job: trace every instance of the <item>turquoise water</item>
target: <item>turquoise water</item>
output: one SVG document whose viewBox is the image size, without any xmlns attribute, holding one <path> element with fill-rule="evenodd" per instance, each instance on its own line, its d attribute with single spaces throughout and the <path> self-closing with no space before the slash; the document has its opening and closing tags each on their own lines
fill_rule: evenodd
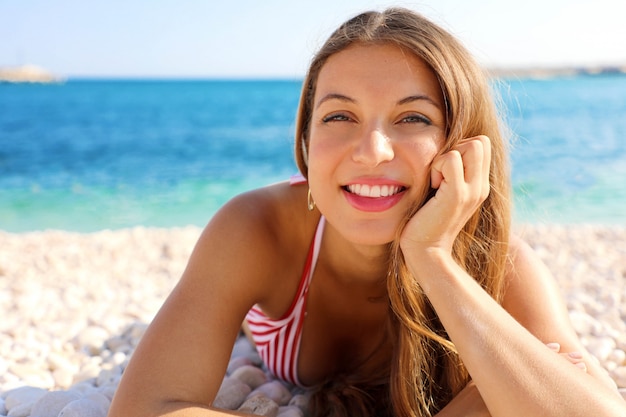
<svg viewBox="0 0 626 417">
<path fill-rule="evenodd" d="M 16 232 L 54 228 L 81 232 L 141 225 L 164 227 L 205 224 L 214 212 L 233 195 L 255 187 L 288 178 L 296 170 L 292 155 L 294 120 L 301 82 L 297 81 L 72 81 L 58 85 L 0 85 L 0 229 Z M 598 76 L 539 80 L 501 80 L 497 85 L 508 108 L 510 125 L 517 137 L 512 156 L 517 221 L 541 222 L 626 224 L 626 76 Z"/>
</svg>

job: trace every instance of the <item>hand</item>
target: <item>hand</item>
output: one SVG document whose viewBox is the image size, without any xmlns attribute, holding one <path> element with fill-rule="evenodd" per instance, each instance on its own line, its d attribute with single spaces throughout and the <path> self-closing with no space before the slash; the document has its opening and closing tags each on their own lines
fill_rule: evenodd
<svg viewBox="0 0 626 417">
<path fill-rule="evenodd" d="M 489 137 L 484 136 L 478 136 L 462 140 L 455 148 L 435 158 L 431 167 L 431 187 L 437 190 L 434 196 L 420 208 L 407 224 L 402 233 L 400 243 L 403 253 L 411 252 L 416 249 L 439 248 L 451 253 L 454 241 L 463 227 L 488 196 L 490 189 L 489 177 L 491 158 L 491 149 Z"/>
<path fill-rule="evenodd" d="M 570 362 L 582 370 L 586 372 L 588 368 L 583 360 L 583 355 L 579 352 L 572 352 L 564 353 L 560 352 L 560 348 L 561 348 L 559 343 L 548 343 L 546 346 L 553 351 L 561 356 L 565 358 Z"/>
</svg>

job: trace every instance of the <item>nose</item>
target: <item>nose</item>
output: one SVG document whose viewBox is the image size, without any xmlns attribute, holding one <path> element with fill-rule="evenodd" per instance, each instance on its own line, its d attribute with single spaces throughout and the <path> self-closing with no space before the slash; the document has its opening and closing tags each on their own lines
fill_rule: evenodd
<svg viewBox="0 0 626 417">
<path fill-rule="evenodd" d="M 392 145 L 389 138 L 383 132 L 378 129 L 372 129 L 361 137 L 354 149 L 353 156 L 353 161 L 369 166 L 374 167 L 384 162 L 391 161 L 394 157 L 394 153 Z"/>
</svg>

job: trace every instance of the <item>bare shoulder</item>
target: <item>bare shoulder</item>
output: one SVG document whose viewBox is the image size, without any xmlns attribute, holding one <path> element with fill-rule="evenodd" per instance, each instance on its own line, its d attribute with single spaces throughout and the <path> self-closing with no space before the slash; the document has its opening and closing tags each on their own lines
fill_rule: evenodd
<svg viewBox="0 0 626 417">
<path fill-rule="evenodd" d="M 581 352 L 587 367 L 587 372 L 600 380 L 610 388 L 615 390 L 615 385 L 604 370 L 600 368 L 598 362 L 593 360 L 583 347 L 570 321 L 568 311 L 560 290 L 552 274 L 532 248 L 519 237 L 512 237 L 510 244 L 509 256 L 510 260 L 506 277 L 507 281 L 507 288 L 503 302 L 503 307 L 523 326 L 544 343 L 560 343 L 560 352 Z"/>
<path fill-rule="evenodd" d="M 306 188 L 299 186 L 290 186 L 287 182 L 276 184 L 247 192 L 233 198 L 213 217 L 203 232 L 191 258 L 189 267 L 210 267 L 214 280 L 219 276 L 228 278 L 230 287 L 249 291 L 251 299 L 247 302 L 260 303 L 265 302 L 263 298 L 272 294 L 266 290 L 273 287 L 274 280 L 281 275 L 285 268 L 289 269 L 289 261 L 300 245 L 306 241 L 306 236 L 313 220 L 306 210 Z M 197 277 L 207 274 L 190 274 Z M 245 293 L 240 295 L 245 299 Z"/>
<path fill-rule="evenodd" d="M 568 313 L 559 288 L 551 272 L 528 244 L 519 237 L 515 236 L 511 238 L 509 250 L 509 262 L 506 275 L 507 286 L 503 304 L 504 308 L 519 322 L 541 340 L 547 343 L 552 342 L 557 342 L 577 348 L 577 338 L 570 323 Z"/>
<path fill-rule="evenodd" d="M 156 415 L 165 398 L 175 401 L 210 405 L 222 382 L 234 342 L 246 313 L 253 304 L 262 302 L 278 308 L 287 303 L 297 285 L 297 275 L 291 280 L 290 269 L 296 268 L 299 254 L 306 257 L 304 246 L 307 225 L 315 222 L 306 211 L 306 187 L 292 187 L 284 183 L 249 192 L 233 198 L 209 222 L 198 241 L 182 277 L 147 330 L 126 370 L 112 406 L 111 415 Z M 277 285 L 277 281 L 286 277 L 288 282 Z M 296 210 L 299 201 L 303 209 Z M 152 386 L 147 394 L 145 386 Z"/>
</svg>

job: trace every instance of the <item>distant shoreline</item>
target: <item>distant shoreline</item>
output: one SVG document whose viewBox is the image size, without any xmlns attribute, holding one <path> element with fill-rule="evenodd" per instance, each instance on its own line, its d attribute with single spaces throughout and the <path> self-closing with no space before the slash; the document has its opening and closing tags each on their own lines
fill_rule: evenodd
<svg viewBox="0 0 626 417">
<path fill-rule="evenodd" d="M 556 77 L 569 76 L 573 77 L 578 76 L 616 75 L 626 75 L 626 64 L 622 65 L 604 66 L 583 66 L 551 67 L 503 68 L 488 68 L 487 70 L 490 75 L 495 78 L 552 78 Z"/>
<path fill-rule="evenodd" d="M 0 67 L 0 83 L 62 83 L 68 80 L 73 81 L 89 81 L 93 80 L 104 81 L 116 80 L 123 81 L 137 81 L 141 80 L 152 81 L 190 81 L 217 80 L 230 81 L 234 80 L 241 81 L 257 81 L 268 80 L 279 81 L 287 78 L 275 77 L 261 78 L 252 76 L 248 78 L 236 77 L 232 78 L 208 76 L 204 77 L 170 76 L 130 76 L 126 77 L 114 76 L 75 76 L 66 78 L 56 75 L 41 67 L 33 65 L 25 65 L 14 67 Z M 617 75 L 626 75 L 626 63 L 621 65 L 575 66 L 551 67 L 486 67 L 485 69 L 492 78 L 523 78 L 542 79 L 558 77 Z M 300 81 L 298 77 L 287 77 L 291 80 Z"/>
<path fill-rule="evenodd" d="M 38 66 L 32 65 L 23 65 L 25 66 L 13 67 L 0 67 L 0 83 L 59 83 L 64 81 L 64 79 L 55 75 L 44 69 Z"/>
</svg>

